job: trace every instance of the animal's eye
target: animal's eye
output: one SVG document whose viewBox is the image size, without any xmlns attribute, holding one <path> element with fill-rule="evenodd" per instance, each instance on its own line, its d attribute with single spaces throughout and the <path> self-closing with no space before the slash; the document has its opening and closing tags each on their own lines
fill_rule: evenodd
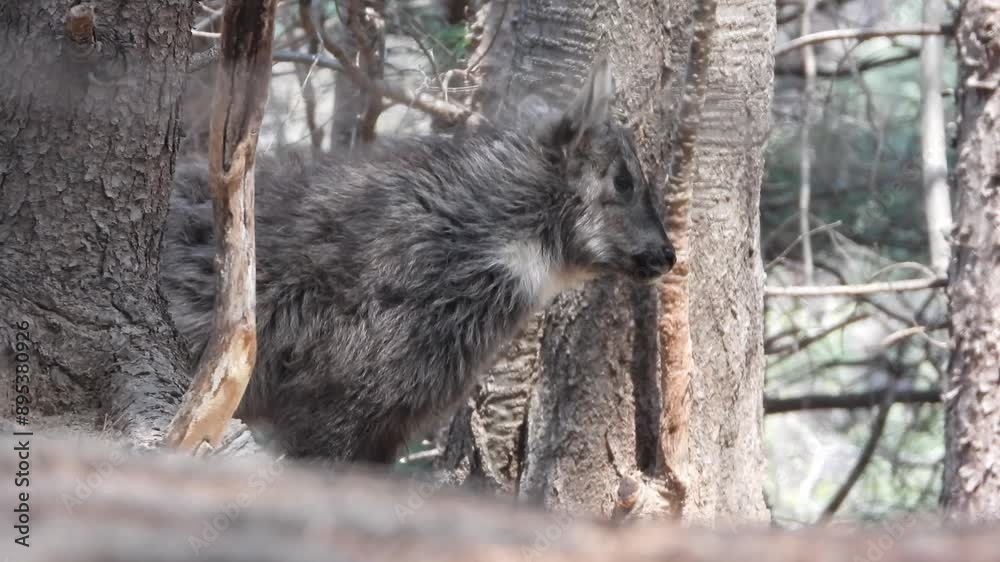
<svg viewBox="0 0 1000 562">
<path fill-rule="evenodd" d="M 624 162 L 621 163 L 613 180 L 614 186 L 617 192 L 621 194 L 630 194 L 634 189 L 634 181 L 632 176 Z"/>
</svg>

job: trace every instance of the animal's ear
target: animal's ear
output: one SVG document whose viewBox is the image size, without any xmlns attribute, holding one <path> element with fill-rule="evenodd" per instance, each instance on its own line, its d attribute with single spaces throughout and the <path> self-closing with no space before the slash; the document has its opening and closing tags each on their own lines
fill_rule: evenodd
<svg viewBox="0 0 1000 562">
<path fill-rule="evenodd" d="M 577 131 L 581 132 L 592 126 L 605 122 L 611 117 L 612 105 L 615 95 L 615 86 L 609 62 L 605 56 L 601 56 L 594 64 L 588 77 L 572 103 L 565 113 L 564 118 L 568 119 Z"/>
<path fill-rule="evenodd" d="M 596 61 L 583 85 L 568 108 L 555 119 L 545 124 L 541 130 L 541 140 L 545 145 L 563 152 L 585 139 L 588 132 L 610 119 L 612 114 L 612 105 L 615 95 L 615 86 L 609 62 L 605 56 L 601 56 Z"/>
</svg>

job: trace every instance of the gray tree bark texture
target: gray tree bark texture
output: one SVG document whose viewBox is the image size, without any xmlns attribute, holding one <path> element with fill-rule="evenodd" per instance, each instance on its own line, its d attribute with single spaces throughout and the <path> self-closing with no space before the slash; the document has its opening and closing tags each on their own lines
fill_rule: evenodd
<svg viewBox="0 0 1000 562">
<path fill-rule="evenodd" d="M 995 0 L 964 0 L 961 5 L 959 25 L 957 32 L 961 65 L 959 106 L 960 116 L 958 161 L 956 168 L 956 224 L 953 234 L 953 254 L 948 291 L 953 344 L 948 378 L 944 396 L 946 408 L 946 457 L 943 494 L 946 511 L 956 518 L 989 519 L 1000 518 L 1000 312 L 1000 33 L 1000 3 Z"/>
<path fill-rule="evenodd" d="M 710 57 L 707 94 L 695 149 L 696 179 L 692 187 L 690 247 L 691 324 L 695 373 L 692 378 L 689 462 L 693 473 L 688 485 L 685 519 L 702 522 L 736 519 L 761 520 L 768 516 L 763 499 L 763 386 L 764 380 L 763 327 L 764 272 L 760 254 L 759 202 L 769 127 L 773 74 L 772 52 L 776 30 L 774 4 L 764 0 L 719 0 L 716 25 Z"/>
<path fill-rule="evenodd" d="M 769 115 L 775 8 L 765 1 L 724 1 L 719 4 L 717 42 L 712 51 L 705 114 L 698 134 L 691 232 L 691 320 L 696 370 L 691 389 L 693 400 L 689 450 L 694 474 L 684 514 L 688 520 L 763 519 L 761 434 L 763 369 L 761 312 L 763 303 L 763 276 L 758 250 L 758 201 Z M 467 464 L 488 462 L 509 470 L 492 470 L 493 487 L 517 491 L 556 510 L 610 516 L 624 476 L 655 477 L 661 394 L 656 369 L 656 319 L 654 290 L 623 283 L 600 282 L 556 300 L 541 326 L 532 330 L 542 343 L 521 340 L 482 387 L 469 416 L 481 420 L 464 433 L 453 430 L 449 448 L 462 443 Z M 484 36 L 472 58 L 484 72 L 477 107 L 490 116 L 531 119 L 533 99 L 557 107 L 568 98 L 598 52 L 609 52 L 619 90 L 619 106 L 635 133 L 646 172 L 655 186 L 666 186 L 691 44 L 691 2 L 530 1 L 491 2 L 483 22 Z M 489 383 L 507 392 L 504 407 L 488 410 Z M 495 13 L 512 18 L 506 37 Z M 505 423 L 490 422 L 500 412 Z"/>
<path fill-rule="evenodd" d="M 23 562 L 137 560 L 154 562 L 213 561 L 347 561 L 522 562 L 526 560 L 573 562 L 669 560 L 673 562 L 728 562 L 735 560 L 786 562 L 849 562 L 860 560 L 887 562 L 1000 562 L 996 541 L 1000 529 L 987 527 L 951 532 L 923 529 L 915 519 L 907 518 L 858 533 L 827 529 L 785 532 L 764 529 L 721 532 L 664 524 L 620 527 L 468 497 L 426 481 L 381 478 L 360 471 L 308 472 L 290 462 L 258 457 L 209 462 L 178 454 L 133 456 L 92 442 L 75 443 L 33 438 L 31 442 L 31 481 L 28 549 L 14 544 L 6 530 L 0 554 Z M 16 455 L 0 455 L 0 470 L 9 475 L 18 470 Z M 17 514 L 8 509 L 0 517 L 5 529 L 14 529 Z M 0 487 L 3 497 L 15 497 L 14 479 L 4 479 Z M 3 432 L 0 448 L 9 452 L 16 444 Z"/>
<path fill-rule="evenodd" d="M 30 358 L 31 426 L 48 416 L 79 416 L 78 423 L 111 425 L 137 441 L 152 443 L 165 428 L 186 385 L 186 358 L 156 285 L 161 228 L 167 209 L 175 154 L 180 138 L 179 98 L 189 57 L 194 4 L 186 0 L 143 0 L 125 3 L 104 0 L 81 4 L 67 0 L 38 0 L 0 3 L 0 261 L 0 378 L 4 381 L 0 407 L 9 412 L 15 323 L 28 322 L 31 341 Z"/>
</svg>

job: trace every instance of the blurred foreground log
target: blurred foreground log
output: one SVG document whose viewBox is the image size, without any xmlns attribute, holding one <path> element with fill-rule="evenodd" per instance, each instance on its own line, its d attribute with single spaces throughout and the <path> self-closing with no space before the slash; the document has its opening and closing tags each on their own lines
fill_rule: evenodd
<svg viewBox="0 0 1000 562">
<path fill-rule="evenodd" d="M 729 562 L 735 560 L 929 562 L 1000 562 L 999 529 L 984 528 L 950 532 L 918 530 L 915 520 L 887 524 L 859 535 L 836 529 L 791 532 L 760 530 L 716 532 L 667 525 L 615 528 L 609 524 L 569 520 L 563 517 L 464 496 L 431 483 L 388 478 L 341 469 L 325 474 L 311 473 L 286 461 L 257 457 L 210 463 L 175 453 L 136 457 L 92 443 L 46 440 L 30 437 L 30 548 L 20 547 L 5 537 L 0 554 L 14 553 L 17 560 L 126 560 L 171 561 L 206 559 L 221 561 L 276 560 L 288 562 L 312 560 L 419 561 L 545 561 L 652 560 Z M 0 438 L 0 467 L 6 476 L 18 471 L 13 441 Z M 3 499 L 17 498 L 12 478 L 4 478 Z M 16 513 L 5 507 L 4 527 L 11 530 Z"/>
</svg>

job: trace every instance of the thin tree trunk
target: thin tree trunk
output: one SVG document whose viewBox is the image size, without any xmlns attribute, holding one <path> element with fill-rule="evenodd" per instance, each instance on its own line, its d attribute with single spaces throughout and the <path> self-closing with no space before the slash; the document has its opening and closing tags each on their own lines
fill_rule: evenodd
<svg viewBox="0 0 1000 562">
<path fill-rule="evenodd" d="M 517 487 L 522 496 L 534 498 L 561 510 L 609 515 L 620 478 L 635 472 L 640 461 L 650 468 L 655 460 L 656 423 L 659 415 L 655 374 L 655 332 L 654 303 L 650 289 L 637 289 L 627 284 L 602 282 L 562 297 L 548 310 L 542 332 L 539 381 L 528 408 L 525 442 L 520 452 L 522 466 Z M 619 14 L 618 9 L 591 2 L 516 2 L 517 26 L 512 38 L 512 52 L 499 76 L 510 77 L 503 83 L 503 97 L 497 102 L 501 112 L 529 120 L 536 110 L 524 99 L 533 99 L 551 107 L 560 107 L 588 70 L 596 52 L 604 48 L 600 42 L 600 15 Z M 618 82 L 642 83 L 625 58 L 612 56 Z M 639 21 L 641 17 L 623 9 L 622 14 Z M 641 412 L 636 411 L 636 396 L 641 400 Z"/>
<path fill-rule="evenodd" d="M 340 19 L 334 39 L 346 53 L 354 64 L 371 80 L 382 79 L 384 63 L 382 56 L 384 49 L 384 36 L 381 32 L 381 16 L 384 12 L 384 2 L 380 0 L 337 0 Z M 382 97 L 364 90 L 343 74 L 338 74 L 335 84 L 332 132 L 333 148 L 352 148 L 357 143 L 368 143 L 374 140 L 375 124 L 382 110 Z M 369 18 L 365 10 L 371 10 L 373 17 Z"/>
<path fill-rule="evenodd" d="M 924 199 L 929 241 L 930 265 L 940 275 L 946 274 L 950 258 L 950 249 L 946 237 L 952 226 L 951 200 L 947 177 L 946 142 L 944 125 L 945 121 L 942 97 L 943 50 L 944 38 L 939 35 L 923 36 L 920 60 L 921 64 L 921 135 Z M 941 25 L 946 6 L 941 0 L 924 0 L 924 25 L 932 26 Z"/>
<path fill-rule="evenodd" d="M 943 493 L 946 510 L 955 518 L 994 519 L 1000 517 L 1000 325 L 1000 126 L 1000 36 L 996 31 L 1000 26 L 1000 4 L 994 0 L 964 0 L 961 6 L 958 40 L 961 65 L 959 109 L 961 118 L 956 178 L 957 207 L 949 290 L 952 340 L 952 354 L 945 394 L 946 414 L 946 456 Z"/>
<path fill-rule="evenodd" d="M 46 416 L 59 416 L 64 424 L 117 428 L 136 441 L 151 444 L 161 436 L 186 385 L 187 359 L 157 288 L 161 227 L 166 216 L 175 154 L 180 138 L 179 100 L 189 56 L 193 6 L 188 0 L 146 0 L 124 3 L 103 0 L 74 6 L 63 0 L 0 3 L 0 209 L 0 342 L 0 380 L 12 380 L 14 323 L 27 323 L 31 342 L 30 359 L 31 425 L 44 425 Z"/>
<path fill-rule="evenodd" d="M 814 266 L 811 239 L 810 217 L 811 195 L 812 151 L 810 137 L 813 97 L 815 88 L 816 70 L 816 59 L 813 46 L 809 44 L 802 48 L 802 61 L 804 80 L 802 98 L 802 121 L 800 133 L 800 155 L 799 224 L 802 248 L 803 284 L 807 286 L 814 284 Z M 801 36 L 808 36 L 811 31 L 815 0 L 804 0 L 804 4 L 800 32 Z"/>
</svg>

